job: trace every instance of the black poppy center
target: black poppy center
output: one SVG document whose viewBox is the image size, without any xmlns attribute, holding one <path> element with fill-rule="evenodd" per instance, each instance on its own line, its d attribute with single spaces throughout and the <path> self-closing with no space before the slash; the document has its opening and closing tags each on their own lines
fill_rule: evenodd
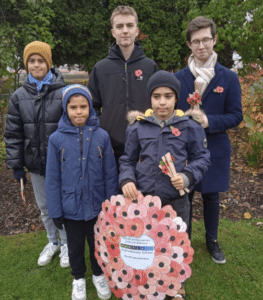
<svg viewBox="0 0 263 300">
<path fill-rule="evenodd" d="M 135 210 L 134 213 L 135 215 L 139 215 L 140 213 L 140 211 L 139 210 Z"/>
<path fill-rule="evenodd" d="M 132 225 L 131 228 L 133 231 L 137 230 L 137 226 L 136 225 Z"/>
<path fill-rule="evenodd" d="M 158 238 L 159 236 L 160 238 L 164 235 L 163 234 L 162 232 L 158 232 L 157 236 L 158 234 Z"/>
</svg>

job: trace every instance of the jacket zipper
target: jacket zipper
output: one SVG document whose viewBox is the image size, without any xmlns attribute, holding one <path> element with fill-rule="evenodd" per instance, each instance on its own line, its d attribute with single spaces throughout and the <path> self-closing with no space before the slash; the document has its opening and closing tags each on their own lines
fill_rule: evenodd
<svg viewBox="0 0 263 300">
<path fill-rule="evenodd" d="M 100 146 L 97 146 L 99 150 L 100 154 L 100 156 L 99 156 L 101 160 L 101 168 L 102 166 L 102 152 L 100 148 Z"/>
<path fill-rule="evenodd" d="M 65 148 L 62 148 L 61 162 L 62 166 L 62 173 L 64 169 L 63 170 L 64 158 L 64 152 Z"/>
<path fill-rule="evenodd" d="M 128 90 L 128 80 L 127 65 L 127 61 L 125 64 L 125 71 L 126 85 L 126 92 L 127 102 L 126 106 L 127 112 L 129 110 L 129 106 L 128 99 L 129 95 Z"/>
</svg>

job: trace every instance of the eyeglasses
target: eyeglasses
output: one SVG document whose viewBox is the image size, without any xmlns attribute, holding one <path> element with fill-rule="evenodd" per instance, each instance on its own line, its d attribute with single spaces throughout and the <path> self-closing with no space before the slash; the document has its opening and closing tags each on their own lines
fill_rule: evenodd
<svg viewBox="0 0 263 300">
<path fill-rule="evenodd" d="M 202 40 L 194 40 L 191 42 L 190 43 L 191 45 L 195 47 L 199 46 L 202 41 L 203 46 L 204 45 L 207 45 L 211 43 L 211 42 L 214 38 L 213 37 L 211 38 L 207 37 Z"/>
</svg>

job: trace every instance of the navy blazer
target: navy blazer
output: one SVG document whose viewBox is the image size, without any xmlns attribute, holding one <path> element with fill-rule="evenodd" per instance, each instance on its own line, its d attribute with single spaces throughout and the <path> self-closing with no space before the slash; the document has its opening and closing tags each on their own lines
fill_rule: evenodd
<svg viewBox="0 0 263 300">
<path fill-rule="evenodd" d="M 200 106 L 207 116 L 209 125 L 205 130 L 207 136 L 208 148 L 210 155 L 211 164 L 200 183 L 196 185 L 195 190 L 204 193 L 220 192 L 227 191 L 229 186 L 230 165 L 231 153 L 231 147 L 229 138 L 225 130 L 238 126 L 237 125 L 243 120 L 241 98 L 241 87 L 237 75 L 232 71 L 226 68 L 217 62 L 215 68 L 215 75 L 208 86 L 202 97 L 202 103 Z M 174 74 L 181 83 L 181 91 L 177 108 L 185 111 L 191 107 L 186 100 L 189 96 L 189 94 L 194 92 L 194 81 L 195 79 L 188 66 Z M 224 88 L 223 93 L 218 93 L 213 91 L 219 86 Z"/>
</svg>

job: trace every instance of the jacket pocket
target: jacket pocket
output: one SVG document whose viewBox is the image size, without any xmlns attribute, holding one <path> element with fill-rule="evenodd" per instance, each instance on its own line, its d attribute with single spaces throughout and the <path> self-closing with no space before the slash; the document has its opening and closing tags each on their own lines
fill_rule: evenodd
<svg viewBox="0 0 263 300">
<path fill-rule="evenodd" d="M 77 209 L 76 196 L 75 187 L 63 187 L 62 190 L 62 204 L 64 213 L 72 214 L 73 215 L 77 214 Z"/>
<path fill-rule="evenodd" d="M 147 176 L 153 173 L 154 171 L 154 167 L 152 166 L 147 165 L 142 162 L 140 164 L 139 162 L 136 166 L 136 170 L 139 176 L 139 172 L 140 173 Z"/>
<path fill-rule="evenodd" d="M 100 211 L 102 208 L 102 204 L 105 200 L 105 194 L 104 187 L 104 183 L 99 183 L 101 184 L 94 184 L 93 187 L 93 207 L 95 211 Z"/>
</svg>

